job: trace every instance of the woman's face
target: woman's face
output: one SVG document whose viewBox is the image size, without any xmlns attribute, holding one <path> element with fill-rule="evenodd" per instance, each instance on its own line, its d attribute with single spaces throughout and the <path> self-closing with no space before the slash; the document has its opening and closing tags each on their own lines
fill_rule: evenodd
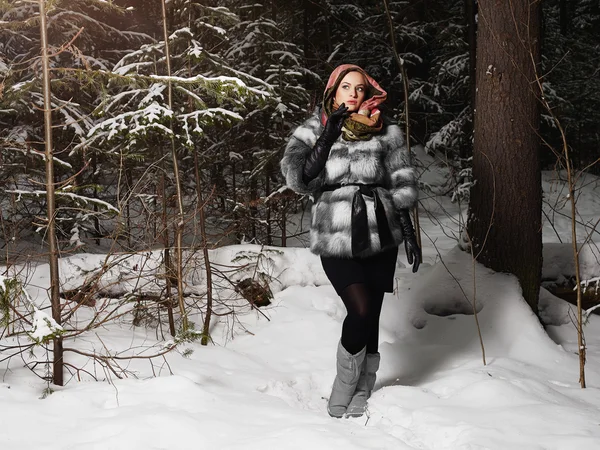
<svg viewBox="0 0 600 450">
<path fill-rule="evenodd" d="M 365 99 L 367 84 L 362 74 L 356 71 L 351 71 L 344 76 L 336 91 L 334 99 L 338 105 L 344 103 L 350 112 L 354 112 L 358 111 L 361 104 Z"/>
</svg>

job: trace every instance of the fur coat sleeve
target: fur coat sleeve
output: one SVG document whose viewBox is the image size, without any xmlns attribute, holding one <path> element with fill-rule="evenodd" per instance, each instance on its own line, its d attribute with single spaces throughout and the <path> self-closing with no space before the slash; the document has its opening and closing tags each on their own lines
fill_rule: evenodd
<svg viewBox="0 0 600 450">
<path fill-rule="evenodd" d="M 416 204 L 418 196 L 417 187 L 417 173 L 410 163 L 410 155 L 404 139 L 403 133 L 398 125 L 392 124 L 388 126 L 386 139 L 387 149 L 384 160 L 384 166 L 386 170 L 386 184 L 391 194 L 395 208 L 400 209 L 412 209 Z"/>
<path fill-rule="evenodd" d="M 303 182 L 302 177 L 306 159 L 312 150 L 323 129 L 317 116 L 319 115 L 314 114 L 295 130 L 287 145 L 282 159 L 280 165 L 282 173 L 286 181 L 286 185 L 295 192 L 301 194 L 313 194 L 320 190 L 324 183 L 325 170 L 324 170 L 314 179 L 307 184 Z"/>
</svg>

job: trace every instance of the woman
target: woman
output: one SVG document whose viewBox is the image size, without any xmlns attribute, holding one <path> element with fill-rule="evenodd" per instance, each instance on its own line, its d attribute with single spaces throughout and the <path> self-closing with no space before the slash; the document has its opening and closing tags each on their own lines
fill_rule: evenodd
<svg viewBox="0 0 600 450">
<path fill-rule="evenodd" d="M 392 291 L 398 245 L 404 242 L 408 260 L 416 273 L 421 260 L 421 252 L 416 241 L 409 211 L 417 202 L 416 172 L 410 165 L 410 156 L 398 125 L 385 123 L 377 107 L 388 97 L 386 93 L 362 68 L 344 63 L 333 71 L 326 86 L 322 106 L 302 125 L 295 130 L 285 150 L 281 166 L 287 185 L 297 193 L 312 194 L 314 200 L 310 233 L 310 248 L 313 253 L 320 255 L 324 270 L 347 310 L 337 351 L 337 373 L 328 403 L 328 412 L 332 417 L 361 416 L 365 411 L 368 399 L 374 386 L 380 359 L 378 348 L 379 319 L 384 293 Z"/>
</svg>

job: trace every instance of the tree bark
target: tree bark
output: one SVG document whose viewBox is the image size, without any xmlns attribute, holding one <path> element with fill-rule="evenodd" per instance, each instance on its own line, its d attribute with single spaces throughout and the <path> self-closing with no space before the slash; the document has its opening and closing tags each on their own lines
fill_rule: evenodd
<svg viewBox="0 0 600 450">
<path fill-rule="evenodd" d="M 477 83 L 473 172 L 476 183 L 472 189 L 468 229 L 473 245 L 473 253 L 478 261 L 498 272 L 510 272 L 518 277 L 526 301 L 536 313 L 541 279 L 542 247 L 541 222 L 541 172 L 539 156 L 540 143 L 537 135 L 540 123 L 539 93 L 534 82 L 540 59 L 539 45 L 541 18 L 541 2 L 526 0 L 479 0 L 477 47 Z"/>
<path fill-rule="evenodd" d="M 55 220 L 54 168 L 53 163 L 52 120 L 51 90 L 50 81 L 48 45 L 46 7 L 46 0 L 39 0 L 40 27 L 42 58 L 42 72 L 44 107 L 45 141 L 46 187 L 47 206 L 49 254 L 50 284 L 50 299 L 53 319 L 59 326 L 61 323 L 60 287 L 59 282 L 58 251 L 56 239 Z M 58 337 L 53 340 L 53 384 L 63 386 L 63 345 L 62 338 Z"/>
</svg>

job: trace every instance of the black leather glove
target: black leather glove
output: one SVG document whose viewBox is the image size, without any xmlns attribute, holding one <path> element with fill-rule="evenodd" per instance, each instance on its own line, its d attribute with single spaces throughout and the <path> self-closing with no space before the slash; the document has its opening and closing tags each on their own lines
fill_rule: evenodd
<svg viewBox="0 0 600 450">
<path fill-rule="evenodd" d="M 421 249 L 418 245 L 408 209 L 401 209 L 399 215 L 401 228 L 403 233 L 405 249 L 407 258 L 409 264 L 413 265 L 412 270 L 413 274 L 417 272 L 422 259 Z"/>
<path fill-rule="evenodd" d="M 321 135 L 315 144 L 312 151 L 307 157 L 303 171 L 303 182 L 307 184 L 319 175 L 324 168 L 329 155 L 330 150 L 332 146 L 341 134 L 344 121 L 348 116 L 348 109 L 343 102 L 337 110 L 330 114 L 323 131 Z"/>
</svg>

